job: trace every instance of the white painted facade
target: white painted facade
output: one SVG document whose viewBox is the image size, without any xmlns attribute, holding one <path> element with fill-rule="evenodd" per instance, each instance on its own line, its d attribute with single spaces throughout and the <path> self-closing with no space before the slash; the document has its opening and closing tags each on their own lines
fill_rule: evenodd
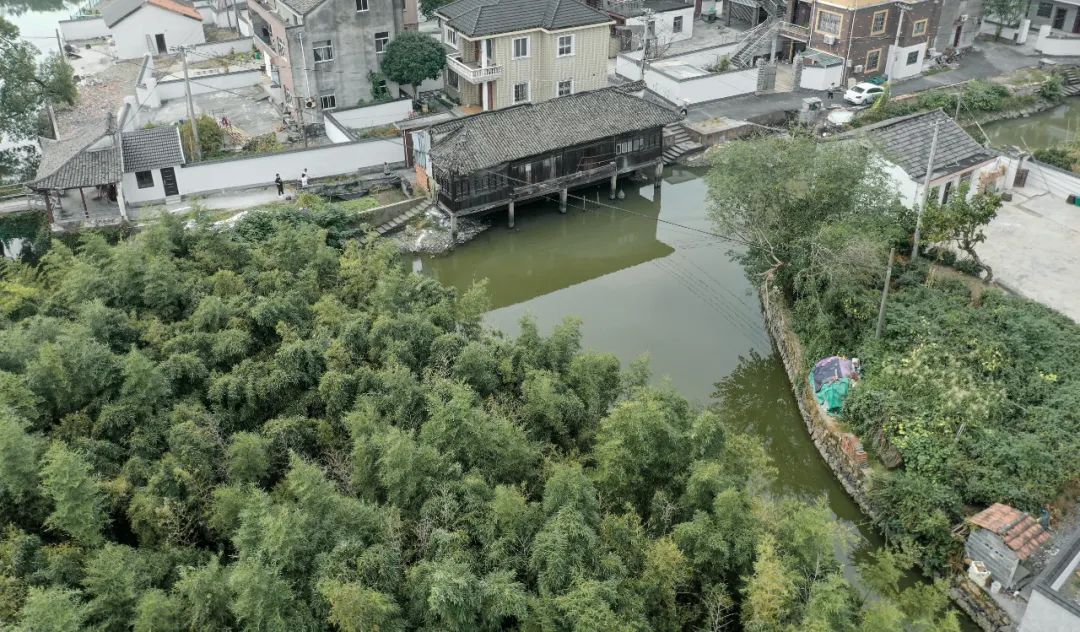
<svg viewBox="0 0 1080 632">
<path fill-rule="evenodd" d="M 689 39 L 693 36 L 694 16 L 694 6 L 689 4 L 686 8 L 655 13 L 652 17 L 658 46 L 662 49 L 673 43 Z M 643 15 L 626 19 L 625 24 L 632 27 L 636 26 L 646 29 L 646 19 Z"/>
<path fill-rule="evenodd" d="M 896 46 L 890 46 L 885 68 L 885 73 L 891 81 L 901 80 L 919 75 L 922 71 L 925 61 L 927 49 L 927 43 L 923 42 L 908 47 Z"/>
<path fill-rule="evenodd" d="M 805 89 L 823 91 L 833 88 L 838 90 L 837 86 L 841 84 L 844 69 L 842 63 L 828 67 L 818 66 L 804 66 L 800 78 L 799 87 Z"/>
<path fill-rule="evenodd" d="M 132 59 L 141 58 L 145 53 L 158 54 L 158 41 L 163 39 L 166 49 L 171 49 L 180 45 L 205 44 L 205 37 L 201 21 L 150 5 L 144 5 L 112 26 L 110 30 L 113 40 L 115 55 L 120 59 Z"/>
<path fill-rule="evenodd" d="M 63 40 L 67 42 L 88 40 L 107 37 L 110 33 L 102 17 L 98 16 L 75 18 L 68 20 L 63 20 L 59 21 L 59 26 Z"/>
<path fill-rule="evenodd" d="M 954 192 L 958 190 L 962 180 L 970 180 L 971 184 L 968 196 L 973 196 L 984 183 L 994 190 L 1004 190 L 1008 181 L 1007 177 L 1009 165 L 1004 158 L 994 158 L 984 163 L 959 171 L 934 178 L 930 183 L 930 188 L 933 193 L 936 188 L 935 199 L 939 202 L 943 200 L 946 191 Z M 902 203 L 909 208 L 915 208 L 923 196 L 923 179 L 913 179 L 903 169 L 887 160 L 883 160 L 885 173 L 893 180 L 898 195 Z"/>
</svg>

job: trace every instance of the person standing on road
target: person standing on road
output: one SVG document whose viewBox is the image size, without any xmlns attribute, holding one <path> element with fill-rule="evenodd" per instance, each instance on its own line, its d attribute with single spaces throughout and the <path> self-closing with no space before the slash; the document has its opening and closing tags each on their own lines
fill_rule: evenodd
<svg viewBox="0 0 1080 632">
<path fill-rule="evenodd" d="M 301 176 L 300 180 L 301 184 L 301 188 L 307 188 L 308 186 L 309 178 L 307 173 L 307 169 L 304 169 Z"/>
<path fill-rule="evenodd" d="M 835 84 L 831 85 L 827 91 L 827 97 L 828 101 L 832 101 L 834 97 L 834 94 Z"/>
<path fill-rule="evenodd" d="M 274 183 L 275 183 L 278 196 L 280 197 L 284 195 L 284 186 L 283 182 L 279 173 L 275 175 Z"/>
</svg>

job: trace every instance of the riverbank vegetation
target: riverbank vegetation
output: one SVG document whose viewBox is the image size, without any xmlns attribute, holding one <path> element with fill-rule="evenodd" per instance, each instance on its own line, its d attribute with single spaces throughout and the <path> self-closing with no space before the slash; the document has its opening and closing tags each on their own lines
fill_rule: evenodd
<svg viewBox="0 0 1080 632">
<path fill-rule="evenodd" d="M 409 271 L 386 242 L 361 243 L 355 227 L 339 213 L 317 207 L 250 213 L 231 230 L 217 230 L 205 219 L 187 228 L 172 216 L 111 246 L 99 234 L 85 233 L 71 246 L 55 240 L 36 265 L 3 260 L 0 273 L 0 621 L 4 629 L 44 631 L 317 630 L 720 630 L 739 622 L 745 630 L 959 630 L 940 586 L 897 587 L 906 558 L 883 551 L 862 570 L 866 586 L 883 600 L 854 589 L 844 578 L 834 551 L 848 539 L 823 504 L 766 496 L 771 467 L 759 443 L 733 430 L 718 412 L 696 410 L 668 387 L 650 387 L 644 363 L 622 368 L 614 356 L 582 350 L 578 325 L 568 320 L 546 337 L 527 319 L 516 337 L 493 333 L 481 326 L 486 304 L 482 285 L 460 293 Z"/>
<path fill-rule="evenodd" d="M 904 116 L 939 109 L 943 109 L 951 114 L 955 112 L 959 102 L 961 116 L 966 125 L 969 121 L 985 122 L 1006 113 L 1028 110 L 1042 101 L 1048 104 L 1058 103 L 1062 97 L 1062 79 L 1051 74 L 1040 85 L 1039 89 L 1032 94 L 1018 94 L 1008 85 L 979 80 L 968 82 L 959 89 L 938 89 L 928 90 L 906 98 L 892 98 L 888 91 L 869 108 L 856 117 L 851 124 L 856 127 L 868 125 L 899 116 Z"/>
<path fill-rule="evenodd" d="M 971 277 L 908 261 L 914 213 L 900 206 L 876 163 L 855 144 L 815 144 L 811 140 L 773 138 L 727 144 L 715 152 L 709 182 L 713 217 L 720 231 L 745 243 L 739 256 L 751 280 L 781 292 L 795 314 L 796 328 L 811 357 L 858 356 L 865 372 L 839 418 L 880 458 L 896 467 L 876 465 L 870 497 L 884 531 L 914 549 L 930 571 L 943 571 L 963 550 L 949 531 L 969 513 L 1000 501 L 1037 514 L 1044 504 L 1055 502 L 1080 474 L 1080 370 L 1074 361 L 1080 351 L 1080 327 L 1047 307 L 997 291 Z M 935 206 L 927 214 L 924 234 L 975 249 L 998 201 L 991 194 L 979 194 L 971 204 Z M 895 246 L 902 256 L 895 267 L 884 336 L 875 340 L 874 331 L 888 251 Z"/>
</svg>

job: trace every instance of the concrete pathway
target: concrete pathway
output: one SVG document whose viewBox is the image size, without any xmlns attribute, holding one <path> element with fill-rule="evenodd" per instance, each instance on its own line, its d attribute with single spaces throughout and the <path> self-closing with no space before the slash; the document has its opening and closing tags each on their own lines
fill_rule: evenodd
<svg viewBox="0 0 1080 632">
<path fill-rule="evenodd" d="M 996 281 L 1010 290 L 1051 307 L 1080 323 L 1080 294 L 1077 283 L 1077 272 L 1080 268 L 1080 207 L 1070 205 L 1048 193 L 1039 194 L 1037 190 L 1013 189 L 1013 201 L 1004 203 L 998 215 L 986 229 L 987 241 L 976 248 L 980 256 L 993 269 Z M 1029 189 L 1035 189 L 1036 183 L 1029 180 Z"/>
<path fill-rule="evenodd" d="M 1040 57 L 1029 48 L 1002 43 L 980 42 L 979 49 L 966 53 L 959 68 L 899 82 L 892 87 L 893 93 L 899 95 L 912 93 L 971 80 L 1007 74 L 1023 68 L 1038 66 Z M 747 95 L 692 107 L 687 114 L 691 121 L 702 121 L 720 117 L 725 117 L 743 120 L 755 120 L 802 108 L 802 98 L 817 96 L 828 106 L 825 92 L 801 90 L 763 95 Z M 833 101 L 838 105 L 842 103 L 839 91 Z"/>
</svg>

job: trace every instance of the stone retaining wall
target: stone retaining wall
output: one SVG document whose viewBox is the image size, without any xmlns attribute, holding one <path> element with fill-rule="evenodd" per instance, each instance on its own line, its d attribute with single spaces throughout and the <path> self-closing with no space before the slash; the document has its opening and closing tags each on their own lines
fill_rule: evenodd
<svg viewBox="0 0 1080 632">
<path fill-rule="evenodd" d="M 949 595 L 958 607 L 970 616 L 975 623 L 986 632 L 1015 632 L 1017 625 L 985 592 L 967 578 L 963 577 L 957 579 L 950 588 Z"/>
<path fill-rule="evenodd" d="M 842 429 L 831 416 L 822 411 L 808 383 L 808 366 L 802 345 L 791 324 L 792 316 L 777 288 L 769 288 L 767 284 L 760 287 L 759 296 L 763 306 L 766 328 L 781 358 L 804 422 L 818 451 L 846 490 L 863 512 L 876 522 L 878 517 L 870 502 L 872 479 L 859 438 Z M 955 578 L 949 593 L 956 605 L 966 613 L 986 632 L 1015 632 L 1016 625 L 1005 611 L 967 578 L 961 575 Z"/>
<path fill-rule="evenodd" d="M 860 440 L 854 435 L 841 429 L 833 418 L 822 410 L 809 386 L 806 360 L 801 343 L 790 324 L 792 315 L 780 298 L 778 290 L 762 286 L 760 296 L 764 309 L 766 327 L 780 355 L 804 421 L 815 445 L 838 479 L 863 512 L 872 518 L 876 517 L 869 500 L 870 480 L 866 457 Z"/>
</svg>

